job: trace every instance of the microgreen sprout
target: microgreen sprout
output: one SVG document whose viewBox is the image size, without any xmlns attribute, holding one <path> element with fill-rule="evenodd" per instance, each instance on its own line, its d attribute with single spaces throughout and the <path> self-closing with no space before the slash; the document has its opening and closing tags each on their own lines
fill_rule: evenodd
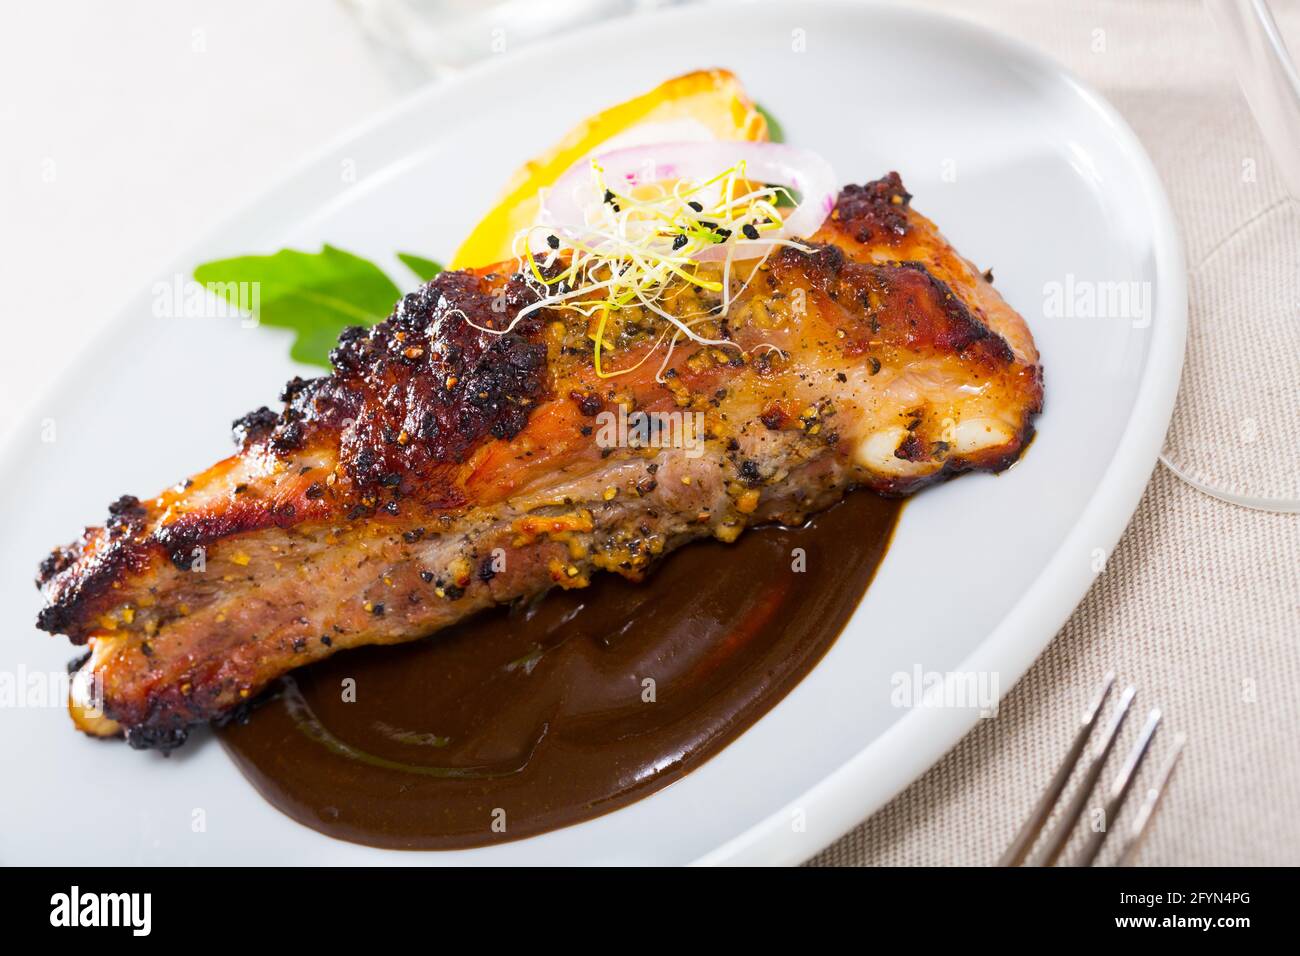
<svg viewBox="0 0 1300 956">
<path fill-rule="evenodd" d="M 575 312 L 597 322 L 592 335 L 595 371 L 602 379 L 625 374 L 642 365 L 648 356 L 630 368 L 606 370 L 602 356 L 614 347 L 605 334 L 611 315 L 625 309 L 643 309 L 667 322 L 655 344 L 668 340 L 668 349 L 656 378 L 661 380 L 675 344 L 683 337 L 702 345 L 738 349 L 733 341 L 703 337 L 693 326 L 725 317 L 735 296 L 748 285 L 749 279 L 734 293 L 730 285 L 733 261 L 761 257 L 759 266 L 778 245 L 810 250 L 783 234 L 793 195 L 785 186 L 754 183 L 747 179 L 745 159 L 702 181 L 679 179 L 624 184 L 606 182 L 605 171 L 597 160 L 590 162 L 594 202 L 586 203 L 583 223 L 540 223 L 518 233 L 514 243 L 519 265 L 544 292 L 539 300 L 521 309 L 506 328 L 481 330 L 503 335 L 529 315 L 543 309 Z M 666 295 L 677 282 L 721 298 L 719 305 L 699 314 L 672 314 L 665 306 Z"/>
</svg>

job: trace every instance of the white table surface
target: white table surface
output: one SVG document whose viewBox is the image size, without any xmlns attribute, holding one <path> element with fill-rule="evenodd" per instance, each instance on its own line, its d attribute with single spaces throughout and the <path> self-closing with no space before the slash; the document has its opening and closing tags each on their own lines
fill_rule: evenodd
<svg viewBox="0 0 1300 956">
<path fill-rule="evenodd" d="M 242 206 L 308 151 L 342 133 L 399 97 L 406 88 L 383 68 L 347 10 L 331 0 L 234 0 L 154 0 L 117 3 L 61 0 L 5 5 L 0 17 L 0 268 L 6 302 L 4 348 L 0 349 L 0 429 L 12 428 L 38 401 L 46 382 L 56 377 L 80 347 L 145 282 L 228 213 Z"/>
</svg>

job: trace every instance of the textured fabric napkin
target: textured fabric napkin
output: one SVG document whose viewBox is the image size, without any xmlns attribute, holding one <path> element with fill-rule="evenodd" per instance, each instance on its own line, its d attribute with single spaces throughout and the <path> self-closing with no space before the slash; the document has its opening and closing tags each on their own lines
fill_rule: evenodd
<svg viewBox="0 0 1300 956">
<path fill-rule="evenodd" d="M 1167 720 L 1120 825 L 1126 823 L 1176 732 L 1188 734 L 1187 749 L 1138 860 L 1145 865 L 1300 864 L 1300 517 L 1244 510 L 1197 492 L 1160 465 L 1132 522 L 1081 606 L 1040 659 L 1005 699 L 996 718 L 985 720 L 937 765 L 870 819 L 810 861 L 813 865 L 992 864 L 1011 840 L 1067 749 L 1086 701 L 1108 668 L 1139 689 L 1138 706 L 1117 749 L 1121 754 L 1136 736 L 1147 708 L 1160 705 Z M 1191 298 L 1188 360 L 1169 451 L 1213 445 L 1216 401 L 1221 364 L 1233 362 L 1233 337 L 1273 359 L 1235 373 L 1258 378 L 1260 409 L 1229 408 L 1224 419 L 1250 433 L 1256 420 L 1286 425 L 1281 435 L 1265 434 L 1255 456 L 1241 453 L 1209 466 L 1220 482 L 1295 487 L 1294 451 L 1284 447 L 1271 456 L 1267 442 L 1297 440 L 1296 255 L 1300 248 L 1300 218 L 1244 102 L 1209 17 L 1195 0 L 1043 3 L 1039 0 L 935 1 L 925 4 L 1018 36 L 1067 66 L 1111 100 L 1138 134 L 1161 174 L 1184 235 Z M 1300 3 L 1273 0 L 1274 12 L 1294 51 L 1300 38 Z M 1108 782 L 1120 759 L 1116 754 L 1101 781 Z"/>
</svg>

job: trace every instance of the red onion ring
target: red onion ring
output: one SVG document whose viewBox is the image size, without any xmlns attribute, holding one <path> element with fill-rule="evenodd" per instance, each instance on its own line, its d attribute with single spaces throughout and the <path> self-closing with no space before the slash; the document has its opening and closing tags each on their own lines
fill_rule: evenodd
<svg viewBox="0 0 1300 956">
<path fill-rule="evenodd" d="M 676 142 L 627 147 L 580 160 L 567 170 L 541 200 L 541 222 L 580 231 L 586 224 L 585 212 L 603 202 L 590 171 L 593 158 L 603 168 L 606 183 L 611 189 L 630 188 L 656 181 L 686 179 L 704 181 L 744 159 L 746 179 L 758 182 L 787 186 L 801 194 L 801 202 L 785 217 L 782 227 L 753 241 L 737 237 L 725 244 L 703 250 L 694 257 L 699 260 L 744 259 L 765 255 L 776 239 L 805 238 L 817 231 L 834 207 L 838 190 L 835 174 L 825 159 L 810 151 L 779 143 L 728 141 Z"/>
</svg>

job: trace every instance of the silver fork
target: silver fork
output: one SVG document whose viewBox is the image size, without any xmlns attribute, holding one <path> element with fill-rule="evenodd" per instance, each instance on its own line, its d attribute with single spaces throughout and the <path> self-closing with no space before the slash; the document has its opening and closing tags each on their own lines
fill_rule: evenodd
<svg viewBox="0 0 1300 956">
<path fill-rule="evenodd" d="M 1091 752 L 1079 785 L 1042 847 L 1029 859 L 1030 853 L 1078 764 L 1115 683 L 1115 673 L 1110 671 L 1082 715 L 1080 726 L 1064 759 L 1030 815 L 997 864 L 1001 866 L 1049 866 L 1055 864 L 1069 840 L 1110 755 L 1137 693 L 1130 684 L 1121 694 L 1101 739 Z M 1103 806 L 1104 828 L 1092 831 L 1073 866 L 1092 866 L 1123 806 L 1162 719 L 1161 711 L 1154 708 L 1110 787 Z M 1119 857 L 1119 865 L 1131 865 L 1155 814 L 1187 740 L 1180 734 L 1153 781 L 1132 823 Z"/>
</svg>

